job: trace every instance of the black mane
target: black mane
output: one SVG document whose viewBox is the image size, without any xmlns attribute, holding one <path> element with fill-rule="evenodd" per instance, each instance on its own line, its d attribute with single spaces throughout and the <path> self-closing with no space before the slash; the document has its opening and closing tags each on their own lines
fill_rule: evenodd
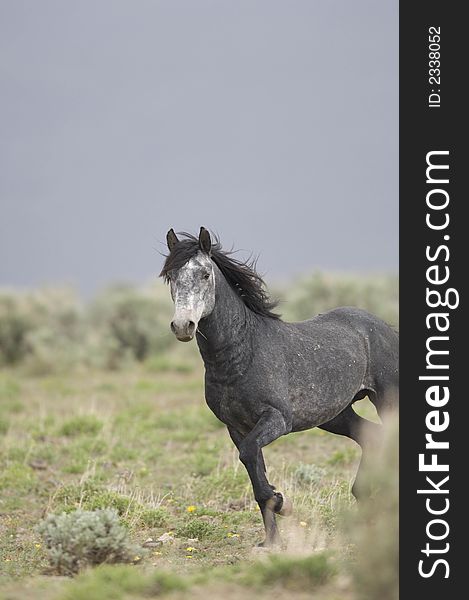
<svg viewBox="0 0 469 600">
<path fill-rule="evenodd" d="M 278 303 L 270 299 L 263 280 L 255 270 L 256 260 L 249 260 L 244 263 L 232 257 L 233 252 L 223 251 L 218 237 L 212 235 L 211 258 L 220 270 L 229 284 L 237 293 L 247 307 L 256 314 L 279 320 L 280 316 L 272 311 Z M 160 276 L 164 278 L 165 282 L 169 282 L 169 273 L 173 270 L 178 270 L 199 252 L 200 248 L 198 238 L 186 232 L 182 232 L 183 239 L 178 242 L 167 256 Z"/>
</svg>

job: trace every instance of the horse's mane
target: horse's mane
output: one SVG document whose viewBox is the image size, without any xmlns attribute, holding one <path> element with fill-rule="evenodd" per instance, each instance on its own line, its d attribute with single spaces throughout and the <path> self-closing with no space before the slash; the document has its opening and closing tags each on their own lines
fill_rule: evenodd
<svg viewBox="0 0 469 600">
<path fill-rule="evenodd" d="M 270 298 L 263 280 L 256 270 L 256 260 L 252 259 L 242 262 L 232 257 L 233 251 L 224 251 L 218 237 L 212 234 L 212 241 L 210 257 L 218 267 L 229 284 L 237 293 L 247 307 L 256 314 L 279 320 L 280 316 L 272 311 L 278 303 Z M 178 234 L 185 237 L 178 242 L 166 257 L 164 265 L 160 275 L 167 283 L 169 279 L 169 273 L 180 268 L 198 253 L 200 249 L 198 238 L 186 232 Z"/>
</svg>

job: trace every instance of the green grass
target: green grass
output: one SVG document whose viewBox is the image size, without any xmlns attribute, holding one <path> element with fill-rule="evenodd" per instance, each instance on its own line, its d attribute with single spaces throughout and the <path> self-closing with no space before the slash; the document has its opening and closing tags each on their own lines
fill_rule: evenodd
<svg viewBox="0 0 469 600">
<path fill-rule="evenodd" d="M 65 421 L 60 427 L 59 434 L 69 437 L 73 437 L 81 435 L 95 435 L 101 430 L 103 423 L 93 415 L 79 415 Z"/>
<path fill-rule="evenodd" d="M 172 594 L 181 599 L 187 587 L 196 595 L 250 597 L 247 590 L 254 587 L 253 598 L 271 597 L 271 589 L 299 598 L 310 589 L 322 589 L 320 599 L 353 598 L 351 587 L 334 588 L 344 547 L 338 516 L 345 510 L 355 510 L 349 491 L 361 452 L 352 441 L 317 430 L 285 436 L 264 450 L 269 480 L 292 499 L 295 512 L 290 519 L 278 519 L 285 545 L 281 553 L 267 559 L 252 550 L 263 537 L 262 519 L 253 498 L 250 482 L 224 426 L 211 414 L 203 399 L 203 374 L 200 364 L 188 359 L 185 369 L 173 357 L 114 372 L 91 371 L 35 377 L 11 369 L 0 374 L 0 590 L 5 589 L 12 600 L 23 598 L 61 600 L 130 599 Z M 69 512 L 79 507 L 85 510 L 111 507 L 117 511 L 133 543 L 144 547 L 136 566 L 104 566 L 85 573 L 71 581 L 47 577 L 47 558 L 34 529 L 46 513 Z M 169 542 L 158 546 L 156 539 L 168 532 Z M 365 406 L 361 409 L 372 416 L 372 408 Z"/>
<path fill-rule="evenodd" d="M 325 553 L 310 554 L 304 557 L 296 557 L 276 555 L 271 556 L 268 561 L 258 563 L 250 567 L 246 572 L 241 579 L 246 585 L 251 585 L 256 587 L 263 586 L 273 586 L 280 583 L 284 587 L 289 590 L 312 590 L 326 582 L 335 574 L 336 570 L 329 558 Z"/>
<path fill-rule="evenodd" d="M 130 566 L 110 566 L 105 565 L 79 576 L 67 586 L 63 593 L 59 596 L 58 600 L 92 600 L 96 599 L 105 600 L 123 600 L 129 597 L 145 598 L 159 596 L 173 591 L 186 589 L 187 585 L 183 578 L 171 573 L 163 572 L 144 575 Z"/>
<path fill-rule="evenodd" d="M 157 374 L 166 372 L 181 373 L 185 374 L 194 372 L 196 368 L 195 365 L 190 362 L 185 361 L 165 355 L 155 355 L 148 358 L 145 362 L 145 370 L 150 373 Z"/>
</svg>

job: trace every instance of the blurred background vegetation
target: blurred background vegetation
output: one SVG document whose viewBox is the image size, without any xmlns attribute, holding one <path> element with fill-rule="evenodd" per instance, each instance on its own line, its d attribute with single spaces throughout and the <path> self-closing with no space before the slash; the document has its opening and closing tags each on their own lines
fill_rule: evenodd
<svg viewBox="0 0 469 600">
<path fill-rule="evenodd" d="M 80 299 L 73 289 L 65 287 L 51 287 L 29 291 L 0 288 L 0 366 L 18 366 L 33 375 L 56 373 L 76 368 L 91 367 L 106 369 L 123 369 L 137 362 L 152 361 L 154 365 L 163 364 L 166 354 L 188 353 L 169 331 L 169 324 L 173 309 L 169 293 L 161 281 L 142 287 L 122 284 L 109 287 L 87 302 Z M 279 311 L 286 321 L 302 320 L 337 306 L 351 305 L 363 308 L 381 317 L 394 327 L 398 327 L 398 279 L 392 275 L 370 275 L 338 274 L 317 272 L 286 284 L 272 286 L 273 296 L 280 299 Z"/>
</svg>

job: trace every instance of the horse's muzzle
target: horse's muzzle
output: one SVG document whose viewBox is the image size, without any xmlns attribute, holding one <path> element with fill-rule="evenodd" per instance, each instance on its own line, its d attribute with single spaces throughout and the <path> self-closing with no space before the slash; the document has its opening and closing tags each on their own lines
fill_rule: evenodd
<svg viewBox="0 0 469 600">
<path fill-rule="evenodd" d="M 172 331 L 175 335 L 179 341 L 188 342 L 192 340 L 194 336 L 196 329 L 196 324 L 192 320 L 178 319 L 174 319 L 170 325 Z"/>
</svg>

